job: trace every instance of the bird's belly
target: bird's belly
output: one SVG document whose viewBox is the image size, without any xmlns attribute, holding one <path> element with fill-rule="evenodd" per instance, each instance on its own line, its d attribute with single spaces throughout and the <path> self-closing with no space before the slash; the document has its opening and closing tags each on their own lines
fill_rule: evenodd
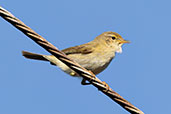
<svg viewBox="0 0 171 114">
<path fill-rule="evenodd" d="M 87 54 L 87 55 L 78 54 L 74 55 L 74 54 L 72 55 L 68 55 L 68 57 L 76 62 L 86 69 L 91 71 L 95 74 L 97 74 L 103 71 L 109 64 L 113 58 L 114 56 L 105 57 L 101 56 L 93 56 L 90 54 L 91 55 Z M 68 74 L 70 74 L 72 76 L 79 76 L 79 75 L 75 73 L 75 72 L 62 62 L 56 58 L 51 59 L 51 57 L 47 56 L 46 58 L 50 61 L 57 65 L 59 68 Z"/>
<path fill-rule="evenodd" d="M 96 60 L 92 61 L 89 61 L 89 64 L 86 64 L 80 65 L 87 69 L 91 71 L 96 75 L 103 71 L 108 65 L 109 65 L 110 61 L 105 62 L 101 60 L 98 60 L 97 58 L 93 58 Z"/>
<path fill-rule="evenodd" d="M 86 69 L 91 71 L 95 74 L 97 74 L 101 72 L 108 66 L 111 61 L 113 57 L 105 58 L 104 60 L 104 57 L 96 56 L 96 57 L 86 54 L 88 55 L 83 55 L 79 54 L 81 55 L 77 55 L 77 57 L 71 57 L 70 55 L 71 60 L 72 59 L 83 67 L 86 68 Z"/>
</svg>

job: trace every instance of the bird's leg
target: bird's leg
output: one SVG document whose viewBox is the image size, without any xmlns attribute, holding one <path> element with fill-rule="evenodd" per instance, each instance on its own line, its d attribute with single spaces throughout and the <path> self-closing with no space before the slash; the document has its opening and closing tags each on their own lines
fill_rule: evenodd
<svg viewBox="0 0 171 114">
<path fill-rule="evenodd" d="M 81 82 L 82 85 L 90 85 L 92 83 L 89 82 L 88 84 L 84 78 Z M 90 81 L 94 78 L 97 77 L 92 73 L 93 72 L 89 70 L 89 73 L 91 73 L 92 77 L 89 81 Z"/>
<path fill-rule="evenodd" d="M 89 71 L 93 77 L 89 80 L 90 82 L 88 84 L 85 79 L 82 79 L 81 84 L 84 85 L 90 85 L 92 83 L 90 83 L 93 78 L 97 77 L 89 70 Z M 109 85 L 105 82 L 103 80 L 102 84 L 107 88 L 103 91 L 105 92 L 109 91 Z"/>
<path fill-rule="evenodd" d="M 89 82 L 88 84 L 85 79 L 82 79 L 81 84 L 84 85 L 90 85 L 92 83 Z"/>
</svg>

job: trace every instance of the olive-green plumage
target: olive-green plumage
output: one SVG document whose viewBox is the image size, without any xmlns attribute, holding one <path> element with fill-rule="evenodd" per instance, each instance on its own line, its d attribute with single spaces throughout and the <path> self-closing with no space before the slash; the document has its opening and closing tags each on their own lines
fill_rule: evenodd
<svg viewBox="0 0 171 114">
<path fill-rule="evenodd" d="M 130 42 L 125 40 L 120 36 L 120 35 L 114 32 L 105 32 L 100 35 L 96 37 L 93 41 L 78 46 L 72 47 L 62 50 L 67 56 L 79 64 L 83 67 L 91 71 L 95 74 L 97 74 L 103 71 L 109 64 L 114 57 L 115 56 L 115 52 L 119 52 L 120 54 L 122 51 L 122 47 L 121 49 L 122 44 Z M 23 56 L 30 59 L 41 60 L 48 61 L 54 65 L 58 66 L 59 67 L 65 72 L 73 76 L 78 76 L 76 73 L 63 63 L 55 57 L 52 55 L 44 55 L 36 54 L 24 51 L 23 52 Z"/>
</svg>

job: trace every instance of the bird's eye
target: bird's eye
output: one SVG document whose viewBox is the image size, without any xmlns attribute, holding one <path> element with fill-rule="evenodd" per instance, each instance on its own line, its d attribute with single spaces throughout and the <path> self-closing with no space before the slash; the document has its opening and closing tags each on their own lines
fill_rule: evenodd
<svg viewBox="0 0 171 114">
<path fill-rule="evenodd" d="M 115 40 L 117 38 L 113 36 L 112 39 Z"/>
</svg>

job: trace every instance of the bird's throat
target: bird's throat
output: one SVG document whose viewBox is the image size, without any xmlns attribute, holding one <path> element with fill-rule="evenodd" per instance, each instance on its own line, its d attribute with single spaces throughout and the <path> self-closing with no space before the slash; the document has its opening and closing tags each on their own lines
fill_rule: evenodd
<svg viewBox="0 0 171 114">
<path fill-rule="evenodd" d="M 118 53 L 122 53 L 122 47 L 120 45 L 116 51 Z"/>
</svg>

